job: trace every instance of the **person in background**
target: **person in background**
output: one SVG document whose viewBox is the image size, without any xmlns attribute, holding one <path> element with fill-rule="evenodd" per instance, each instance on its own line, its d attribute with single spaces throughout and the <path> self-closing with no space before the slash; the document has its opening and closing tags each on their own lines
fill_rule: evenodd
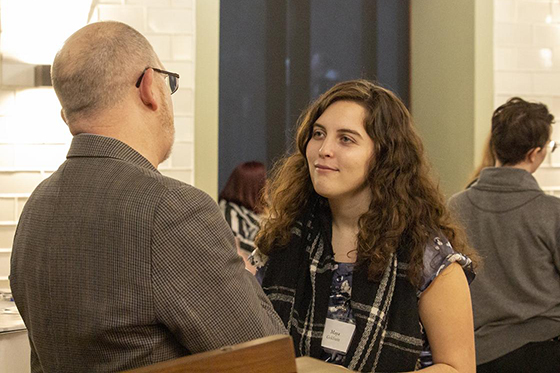
<svg viewBox="0 0 560 373">
<path fill-rule="evenodd" d="M 270 213 L 264 221 L 256 241 L 257 249 L 252 258 L 262 279 L 262 286 L 291 334 L 297 354 L 311 356 L 361 372 L 393 372 L 412 371 L 419 367 L 426 367 L 426 372 L 475 372 L 473 324 L 468 281 L 473 275 L 473 263 L 465 254 L 470 251 L 460 229 L 451 221 L 443 197 L 430 177 L 421 141 L 414 128 L 408 110 L 393 93 L 368 81 L 354 80 L 337 84 L 317 99 L 301 116 L 296 137 L 296 150 L 275 167 L 270 185 Z"/>
<path fill-rule="evenodd" d="M 260 216 L 263 212 L 262 195 L 265 189 L 266 179 L 266 169 L 263 163 L 254 161 L 242 163 L 238 165 L 231 174 L 219 196 L 219 205 L 225 218 L 238 242 L 243 256 L 247 256 L 255 249 L 254 240 L 260 227 Z"/>
<path fill-rule="evenodd" d="M 480 163 L 476 168 L 471 175 L 467 184 L 466 188 L 470 188 L 478 179 L 482 170 L 487 167 L 493 167 L 495 164 L 495 160 L 493 152 L 491 148 L 491 134 L 489 134 L 487 139 L 483 150 L 482 159 Z"/>
<path fill-rule="evenodd" d="M 496 109 L 492 118 L 491 145 L 496 161 L 496 166 L 482 169 L 478 180 L 468 189 L 453 196 L 449 201 L 449 205 L 465 225 L 470 242 L 484 258 L 485 264 L 471 288 L 473 304 L 478 373 L 493 372 L 560 372 L 560 199 L 544 193 L 532 175 L 539 167 L 547 155 L 555 150 L 556 144 L 551 138 L 553 116 L 544 104 L 528 102 L 515 96 Z"/>
<path fill-rule="evenodd" d="M 66 162 L 35 189 L 24 208 L 14 238 L 10 280 L 15 302 L 27 327 L 31 350 L 31 372 L 111 372 L 125 370 L 271 335 L 285 333 L 284 327 L 254 277 L 246 271 L 234 247 L 234 238 L 217 205 L 208 195 L 192 186 L 160 174 L 155 168 L 170 155 L 174 137 L 172 94 L 178 89 L 178 74 L 167 71 L 144 36 L 120 22 L 100 22 L 86 26 L 70 36 L 56 56 L 52 68 L 53 86 L 62 106 L 62 115 L 73 136 Z"/>
</svg>

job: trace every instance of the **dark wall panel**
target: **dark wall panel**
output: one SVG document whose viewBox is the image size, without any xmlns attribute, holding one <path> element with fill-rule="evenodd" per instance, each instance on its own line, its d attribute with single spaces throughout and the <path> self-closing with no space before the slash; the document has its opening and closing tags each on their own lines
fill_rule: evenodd
<svg viewBox="0 0 560 373">
<path fill-rule="evenodd" d="M 409 106 L 410 98 L 410 44 L 409 1 L 377 1 L 377 71 L 377 78 L 384 86 L 396 92 L 406 105 Z"/>
<path fill-rule="evenodd" d="M 220 41 L 219 136 L 219 192 L 223 187 L 230 174 L 239 163 L 255 160 L 265 163 L 267 158 L 266 141 L 266 113 L 264 105 L 266 93 L 266 39 L 265 35 L 266 23 L 266 11 L 265 2 L 261 0 L 227 0 L 220 3 Z"/>
<path fill-rule="evenodd" d="M 221 191 L 230 173 L 238 163 L 251 160 L 261 161 L 269 167 L 290 149 L 296 122 L 302 110 L 322 93 L 338 82 L 351 79 L 364 78 L 376 81 L 396 92 L 408 106 L 409 100 L 409 0 L 229 0 L 221 2 L 220 17 L 220 72 L 219 187 Z"/>
</svg>

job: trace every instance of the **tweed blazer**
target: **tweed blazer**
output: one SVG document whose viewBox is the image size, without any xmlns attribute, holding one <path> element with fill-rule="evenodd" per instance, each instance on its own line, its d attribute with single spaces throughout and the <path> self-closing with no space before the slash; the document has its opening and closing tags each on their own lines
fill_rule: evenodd
<svg viewBox="0 0 560 373">
<path fill-rule="evenodd" d="M 216 203 L 205 193 L 187 184 L 161 175 L 143 156 L 127 145 L 115 139 L 91 134 L 81 134 L 74 137 L 66 160 L 59 169 L 37 187 L 26 204 L 19 222 L 14 240 L 10 280 L 15 301 L 29 332 L 32 372 L 103 372 L 124 370 L 270 335 L 287 333 L 256 280 L 244 268 L 242 259 L 236 254 L 234 238 Z"/>
</svg>

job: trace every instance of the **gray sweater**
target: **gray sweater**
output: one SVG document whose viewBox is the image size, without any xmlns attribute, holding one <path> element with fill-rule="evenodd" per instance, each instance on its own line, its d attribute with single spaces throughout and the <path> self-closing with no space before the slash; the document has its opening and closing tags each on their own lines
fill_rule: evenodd
<svg viewBox="0 0 560 373">
<path fill-rule="evenodd" d="M 449 205 L 466 228 L 470 243 L 481 255 L 484 262 L 471 286 L 475 329 L 477 364 L 482 364 L 498 358 L 530 342 L 547 340 L 560 335 L 560 199 L 543 193 L 532 175 L 526 171 L 507 167 L 483 169 L 480 178 L 471 188 L 455 195 L 449 200 Z"/>
</svg>

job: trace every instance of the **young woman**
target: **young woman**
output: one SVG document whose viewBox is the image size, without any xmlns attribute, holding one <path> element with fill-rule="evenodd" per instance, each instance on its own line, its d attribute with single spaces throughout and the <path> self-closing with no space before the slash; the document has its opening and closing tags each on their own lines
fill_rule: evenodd
<svg viewBox="0 0 560 373">
<path fill-rule="evenodd" d="M 451 221 L 442 196 L 429 176 L 420 139 L 413 127 L 409 112 L 394 94 L 365 80 L 357 80 L 337 84 L 313 103 L 301 117 L 297 134 L 297 150 L 278 164 L 273 173 L 269 194 L 271 210 L 256 240 L 257 250 L 253 257 L 263 288 L 292 336 L 297 354 L 319 358 L 359 371 L 400 372 L 422 367 L 431 372 L 475 372 L 473 325 L 468 280 L 472 278 L 472 261 L 466 256 L 468 249 L 463 234 Z"/>
</svg>

